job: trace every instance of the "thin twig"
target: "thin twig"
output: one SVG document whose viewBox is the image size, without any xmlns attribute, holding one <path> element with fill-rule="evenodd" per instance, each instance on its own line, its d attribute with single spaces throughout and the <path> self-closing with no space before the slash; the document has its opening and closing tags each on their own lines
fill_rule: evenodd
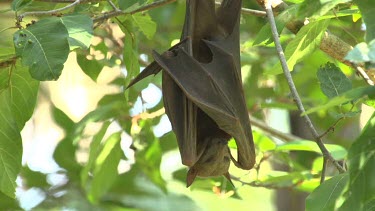
<svg viewBox="0 0 375 211">
<path fill-rule="evenodd" d="M 296 140 L 300 140 L 304 138 L 302 138 L 297 136 L 291 135 L 293 134 L 284 133 L 273 128 L 267 125 L 267 124 L 260 120 L 252 116 L 250 116 L 250 123 L 255 126 L 266 132 L 272 136 L 283 140 L 287 142 L 293 141 Z"/>
<path fill-rule="evenodd" d="M 73 3 L 68 5 L 64 7 L 53 10 L 45 11 L 40 11 L 26 12 L 18 16 L 18 20 L 20 21 L 26 16 L 31 16 L 42 15 L 46 15 L 60 12 L 64 10 L 66 10 L 73 7 L 81 2 L 81 0 L 75 0 Z"/>
<path fill-rule="evenodd" d="M 323 157 L 323 165 L 321 174 L 320 183 L 321 185 L 325 180 L 325 174 L 327 167 L 327 163 L 328 161 L 326 157 Z"/>
<path fill-rule="evenodd" d="M 336 120 L 336 122 L 329 127 L 324 133 L 319 136 L 320 140 L 322 138 L 329 133 L 329 132 L 334 131 L 335 128 L 338 123 L 343 119 L 344 119 L 344 117 L 340 117 L 340 118 Z"/>
<path fill-rule="evenodd" d="M 242 14 L 251 15 L 255 16 L 264 17 L 266 16 L 266 12 L 264 11 L 249 9 L 245 8 L 241 8 L 241 12 Z M 218 6 L 222 5 L 221 4 L 221 2 L 215 1 L 215 4 Z"/>
<path fill-rule="evenodd" d="M 56 3 L 72 3 L 76 1 L 74 0 L 33 0 L 36 1 L 41 2 Z M 83 0 L 80 2 L 87 2 L 90 0 Z M 95 0 L 98 1 L 106 1 L 104 0 Z"/>
<path fill-rule="evenodd" d="M 111 6 L 114 10 L 115 11 L 122 11 L 120 9 L 116 7 L 116 6 L 111 0 L 107 0 L 107 1 Z"/>
<path fill-rule="evenodd" d="M 276 184 L 269 184 L 263 183 L 259 181 L 247 182 L 241 180 L 241 178 L 230 175 L 230 177 L 232 180 L 240 182 L 242 185 L 246 185 L 254 187 L 261 187 L 269 189 L 278 189 L 293 188 L 301 184 L 302 180 L 298 181 L 297 182 L 287 186 L 279 186 Z"/>
<path fill-rule="evenodd" d="M 374 86 L 374 82 L 373 82 L 365 71 L 362 67 L 356 64 L 352 63 L 352 65 L 362 77 L 369 85 Z"/>
<path fill-rule="evenodd" d="M 74 0 L 33 0 L 39 2 L 55 3 L 72 3 L 76 1 Z M 81 0 L 81 3 L 92 2 L 107 1 L 105 0 Z"/>
<path fill-rule="evenodd" d="M 282 47 L 280 43 L 279 36 L 277 30 L 275 21 L 271 5 L 269 1 L 264 4 L 266 11 L 267 15 L 271 28 L 272 33 L 276 47 L 277 51 L 282 67 L 283 71 L 288 83 L 291 93 L 296 104 L 300 112 L 303 113 L 305 112 L 305 109 L 300 98 L 297 90 L 294 84 L 290 71 L 288 67 Z M 310 119 L 308 115 L 301 116 L 307 125 L 320 149 L 324 157 L 325 157 L 333 163 L 340 173 L 346 172 L 343 168 L 332 156 L 323 143 L 319 135 Z M 322 174 L 326 174 L 323 171 Z"/>
<path fill-rule="evenodd" d="M 100 22 L 108 19 L 114 17 L 121 15 L 130 14 L 134 14 L 136 13 L 145 11 L 162 6 L 168 4 L 175 2 L 177 0 L 162 0 L 160 1 L 154 2 L 150 4 L 148 4 L 144 6 L 129 12 L 117 11 L 113 11 L 102 15 L 93 19 L 93 22 Z"/>
<path fill-rule="evenodd" d="M 262 17 L 266 17 L 266 12 L 264 11 L 250 9 L 246 8 L 242 8 L 241 11 L 242 14 L 257 16 Z"/>
<path fill-rule="evenodd" d="M 338 123 L 343 119 L 345 119 L 345 116 L 344 116 L 340 117 L 340 118 L 336 120 L 336 122 L 329 127 L 324 133 L 319 136 L 319 138 L 322 138 L 327 134 L 332 131 L 333 132 Z M 355 105 L 353 102 L 352 106 L 349 111 L 350 112 L 354 109 Z"/>
</svg>

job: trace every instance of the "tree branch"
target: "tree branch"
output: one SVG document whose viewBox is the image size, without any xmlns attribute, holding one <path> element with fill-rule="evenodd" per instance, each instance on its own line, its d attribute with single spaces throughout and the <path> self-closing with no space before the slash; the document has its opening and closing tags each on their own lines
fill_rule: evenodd
<svg viewBox="0 0 375 211">
<path fill-rule="evenodd" d="M 259 128 L 265 132 L 272 136 L 283 140 L 287 142 L 289 142 L 295 140 L 300 140 L 304 138 L 302 138 L 297 136 L 291 135 L 293 134 L 284 133 L 273 128 L 267 125 L 267 124 L 260 120 L 254 117 L 250 116 L 250 123 L 255 126 Z"/>
<path fill-rule="evenodd" d="M 289 68 L 288 68 L 284 53 L 279 39 L 279 35 L 277 30 L 275 21 L 270 1 L 265 1 L 264 5 L 271 28 L 272 33 L 276 47 L 277 52 L 282 66 L 283 71 L 288 83 L 290 91 L 297 106 L 300 112 L 303 113 L 305 112 L 305 109 L 300 98 L 297 90 L 294 84 Z M 341 174 L 346 171 L 343 168 L 332 156 L 323 143 L 320 137 L 308 115 L 301 116 L 307 125 L 315 140 L 317 144 L 322 152 L 323 156 L 332 162 Z M 322 175 L 325 175 L 325 172 L 322 172 Z"/>
<path fill-rule="evenodd" d="M 107 1 L 111 6 L 114 10 L 115 11 L 120 11 L 120 9 L 116 7 L 116 6 L 111 0 L 107 0 Z"/>
<path fill-rule="evenodd" d="M 353 49 L 353 47 L 341 39 L 330 32 L 326 31 L 321 41 L 319 48 L 324 52 L 333 58 L 355 69 L 362 78 L 370 85 L 374 85 L 375 81 L 375 73 L 368 70 L 365 70 L 360 67 L 360 69 L 348 61 L 344 59 L 348 52 Z M 300 30 L 300 28 L 304 26 L 303 22 L 299 20 L 292 20 L 286 23 L 286 28 L 295 34 Z M 271 1 L 272 7 L 279 13 L 287 9 L 288 5 L 281 0 L 268 0 Z M 258 4 L 262 5 L 264 4 L 264 0 L 257 0 Z"/>
<path fill-rule="evenodd" d="M 292 188 L 300 184 L 303 181 L 297 181 L 297 182 L 287 186 L 279 186 L 276 184 L 272 184 L 262 183 L 261 181 L 257 181 L 247 182 L 241 180 L 241 178 L 230 175 L 230 177 L 232 180 L 240 182 L 242 185 L 246 185 L 254 187 L 261 187 L 269 189 L 279 189 Z"/>
<path fill-rule="evenodd" d="M 81 0 L 75 0 L 74 2 L 64 7 L 53 10 L 45 11 L 38 11 L 30 12 L 26 12 L 18 16 L 18 20 L 20 21 L 26 16 L 42 15 L 46 15 L 60 12 L 64 10 L 66 10 L 73 7 L 81 2 Z"/>
<path fill-rule="evenodd" d="M 100 22 L 108 19 L 114 17 L 121 15 L 138 13 L 139 12 L 145 11 L 162 6 L 168 4 L 175 2 L 177 0 L 161 0 L 144 6 L 129 12 L 118 11 L 114 11 L 107 13 L 95 18 L 93 18 L 93 22 Z"/>
</svg>

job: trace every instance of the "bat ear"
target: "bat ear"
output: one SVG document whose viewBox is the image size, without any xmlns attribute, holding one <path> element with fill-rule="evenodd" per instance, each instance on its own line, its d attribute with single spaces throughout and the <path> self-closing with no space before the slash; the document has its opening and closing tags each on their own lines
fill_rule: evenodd
<svg viewBox="0 0 375 211">
<path fill-rule="evenodd" d="M 188 171 L 186 180 L 187 184 L 187 187 L 189 187 L 194 181 L 196 177 L 198 172 L 196 170 L 194 167 L 191 167 Z"/>
<path fill-rule="evenodd" d="M 231 180 L 229 172 L 226 172 L 224 175 L 225 178 L 230 182 L 233 187 L 235 187 L 232 181 Z"/>
</svg>

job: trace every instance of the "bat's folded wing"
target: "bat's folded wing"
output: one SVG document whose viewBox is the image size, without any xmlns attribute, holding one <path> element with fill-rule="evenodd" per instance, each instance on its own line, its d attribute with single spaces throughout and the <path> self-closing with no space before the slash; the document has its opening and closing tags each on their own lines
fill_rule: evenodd
<svg viewBox="0 0 375 211">
<path fill-rule="evenodd" d="M 239 76 L 233 56 L 222 49 L 213 42 L 205 41 L 213 55 L 211 62 L 207 63 L 201 63 L 192 57 L 182 48 L 173 51 L 174 55 L 170 54 L 160 55 L 154 51 L 154 58 L 181 89 L 185 95 L 217 123 L 220 128 L 235 138 L 238 149 L 238 161 L 234 163 L 239 167 L 244 169 L 248 169 L 252 168 L 255 162 L 255 156 L 254 147 L 249 119 L 243 94 L 241 78 Z"/>
</svg>

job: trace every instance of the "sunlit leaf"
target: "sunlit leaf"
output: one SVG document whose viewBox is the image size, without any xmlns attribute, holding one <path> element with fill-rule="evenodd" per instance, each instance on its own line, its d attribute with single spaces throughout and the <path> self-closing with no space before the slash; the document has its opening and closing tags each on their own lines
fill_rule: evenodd
<svg viewBox="0 0 375 211">
<path fill-rule="evenodd" d="M 277 147 L 276 146 L 275 142 L 271 140 L 268 136 L 257 131 L 253 131 L 253 136 L 255 145 L 259 148 L 260 151 L 266 151 L 273 150 Z"/>
<path fill-rule="evenodd" d="M 140 66 L 138 60 L 137 48 L 137 44 L 136 37 L 134 33 L 133 22 L 128 15 L 123 22 L 120 25 L 121 30 L 125 33 L 124 44 L 124 49 L 123 53 L 124 61 L 127 72 L 127 79 L 126 83 L 128 83 L 132 77 L 133 78 L 140 70 Z"/>
<path fill-rule="evenodd" d="M 4 91 L 0 93 L 0 155 L 1 153 L 0 162 L 0 191 L 10 197 L 15 198 L 16 178 L 21 168 L 22 150 L 22 145 L 20 132 L 17 126 L 17 124 L 12 114 L 10 102 L 10 96 L 9 92 Z"/>
<path fill-rule="evenodd" d="M 305 0 L 300 6 L 299 12 L 299 16 L 301 17 L 318 18 L 324 15 L 329 11 L 333 9 L 336 5 L 343 3 L 349 2 L 351 0 L 322 0 L 318 1 L 314 0 Z"/>
<path fill-rule="evenodd" d="M 89 157 L 87 162 L 83 169 L 82 170 L 80 176 L 81 176 L 81 180 L 83 185 L 86 185 L 87 180 L 90 174 L 90 172 L 93 168 L 94 166 L 95 160 L 99 154 L 102 149 L 101 142 L 110 124 L 110 122 L 105 122 L 101 128 L 95 136 L 94 136 L 90 145 Z"/>
<path fill-rule="evenodd" d="M 334 210 L 336 202 L 338 198 L 347 184 L 349 179 L 349 176 L 346 172 L 345 174 L 341 174 L 334 177 L 328 180 L 327 180 L 318 187 L 307 197 L 306 202 L 306 211 L 329 211 Z"/>
<path fill-rule="evenodd" d="M 316 143 L 312 141 L 302 140 L 295 140 L 297 141 L 288 142 L 277 146 L 275 150 L 276 151 L 286 151 L 284 150 L 291 151 L 309 151 L 314 152 L 321 153 L 321 151 Z M 342 159 L 346 157 L 347 153 L 346 149 L 343 147 L 338 145 L 330 144 L 325 144 L 326 147 L 331 154 L 335 159 Z"/>
<path fill-rule="evenodd" d="M 95 166 L 91 183 L 89 190 L 89 194 L 88 196 L 91 202 L 97 202 L 103 194 L 105 194 L 115 181 L 118 174 L 117 168 L 123 153 L 120 145 L 121 135 L 121 131 L 113 134 L 106 140 L 102 150 L 98 156 L 95 161 Z"/>
<path fill-rule="evenodd" d="M 69 34 L 69 38 L 68 38 L 70 49 L 71 50 L 78 48 L 86 49 L 90 46 L 92 37 L 93 37 L 93 22 L 89 15 L 77 14 L 76 15 L 72 15 L 64 16 L 60 17 L 61 22 L 63 23 L 67 30 Z"/>
<path fill-rule="evenodd" d="M 330 20 L 321 20 L 323 21 L 318 21 L 310 23 L 301 28 L 301 29 L 297 34 L 295 38 L 288 44 L 285 50 L 285 57 L 286 57 L 289 70 L 292 71 L 295 65 L 299 62 L 304 58 L 314 52 L 314 50 L 319 46 L 322 38 Z M 276 66 L 269 71 L 266 72 L 266 74 L 278 74 L 282 73 L 281 65 L 277 64 Z"/>
<path fill-rule="evenodd" d="M 16 177 L 21 168 L 22 150 L 22 145 L 20 133 L 26 122 L 30 119 L 34 109 L 36 101 L 39 82 L 31 78 L 27 68 L 20 67 L 18 64 L 7 69 L 0 69 L 0 114 L 0 152 L 1 156 L 0 163 L 0 190 L 9 196 L 14 198 L 15 184 Z"/>
<path fill-rule="evenodd" d="M 343 104 L 348 102 L 351 101 L 357 100 L 363 97 L 369 96 L 370 98 L 374 98 L 375 94 L 375 87 L 371 86 L 367 86 L 363 87 L 359 87 L 348 91 L 338 96 L 333 98 L 326 103 L 326 104 L 315 107 L 308 110 L 301 115 L 305 115 L 308 114 L 321 110 L 325 110 L 329 108 Z"/>
<path fill-rule="evenodd" d="M 96 81 L 104 66 L 101 62 L 96 59 L 87 59 L 85 54 L 81 53 L 77 53 L 77 62 L 80 67 L 81 67 L 82 71 L 94 81 Z"/>
<path fill-rule="evenodd" d="M 151 40 L 153 37 L 156 31 L 156 24 L 147 13 L 145 14 L 141 14 L 137 13 L 137 14 L 132 15 L 132 17 L 134 21 L 139 28 L 146 37 Z"/>
<path fill-rule="evenodd" d="M 365 210 L 365 207 L 367 207 L 369 202 L 373 201 L 375 194 L 375 180 L 373 180 L 373 175 L 375 171 L 375 112 L 367 123 L 360 136 L 354 142 L 349 150 L 348 158 L 349 170 L 349 185 L 348 196 L 340 209 L 343 210 Z"/>
</svg>

